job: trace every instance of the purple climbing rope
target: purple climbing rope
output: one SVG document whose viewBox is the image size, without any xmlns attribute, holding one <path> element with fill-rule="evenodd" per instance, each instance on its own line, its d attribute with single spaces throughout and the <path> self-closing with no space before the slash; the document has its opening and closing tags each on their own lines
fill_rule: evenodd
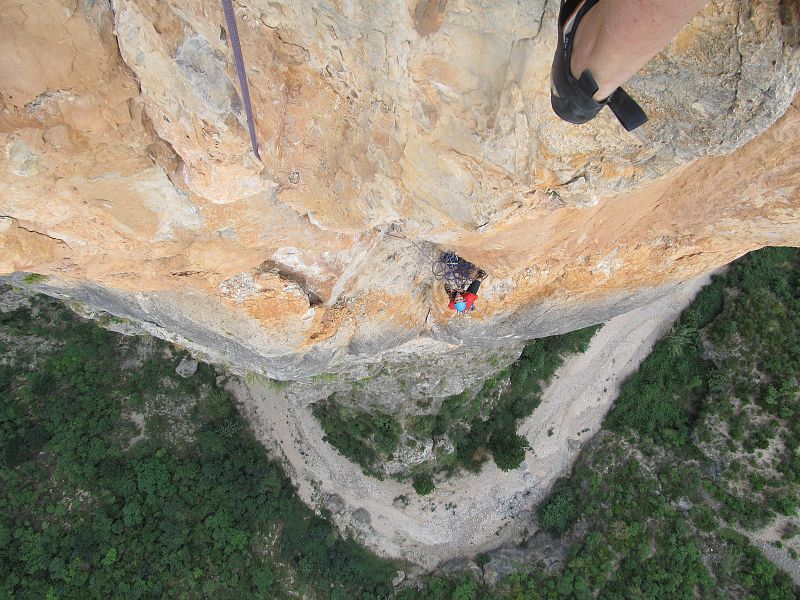
<svg viewBox="0 0 800 600">
<path fill-rule="evenodd" d="M 243 102 L 248 124 L 250 138 L 254 154 L 260 160 L 251 103 L 250 98 L 248 85 L 235 16 L 231 0 L 221 0 L 228 28 L 228 35 L 233 53 L 235 65 L 242 95 Z"/>
</svg>

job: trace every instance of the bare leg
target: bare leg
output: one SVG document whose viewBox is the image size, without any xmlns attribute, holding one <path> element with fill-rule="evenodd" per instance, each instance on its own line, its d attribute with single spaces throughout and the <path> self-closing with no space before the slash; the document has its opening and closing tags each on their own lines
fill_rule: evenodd
<svg viewBox="0 0 800 600">
<path fill-rule="evenodd" d="M 575 33 L 571 63 L 571 74 L 577 78 L 588 68 L 599 86 L 593 98 L 596 102 L 605 99 L 618 87 L 624 83 L 668 44 L 683 26 L 705 5 L 707 0 L 600 0 L 581 20 Z"/>
</svg>

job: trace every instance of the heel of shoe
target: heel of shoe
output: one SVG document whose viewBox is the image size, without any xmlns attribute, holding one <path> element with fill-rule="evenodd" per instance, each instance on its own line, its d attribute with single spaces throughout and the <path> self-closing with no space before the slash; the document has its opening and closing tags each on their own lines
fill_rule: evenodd
<svg viewBox="0 0 800 600">
<path fill-rule="evenodd" d="M 638 103 L 634 100 L 621 88 L 617 88 L 613 94 L 607 99 L 606 103 L 612 111 L 622 126 L 628 131 L 634 130 L 648 121 L 648 117 Z"/>
</svg>

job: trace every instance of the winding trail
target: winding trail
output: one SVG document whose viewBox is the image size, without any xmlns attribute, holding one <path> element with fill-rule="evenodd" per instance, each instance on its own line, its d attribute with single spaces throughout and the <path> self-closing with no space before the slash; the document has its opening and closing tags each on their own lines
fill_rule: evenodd
<svg viewBox="0 0 800 600">
<path fill-rule="evenodd" d="M 543 395 L 542 403 L 518 430 L 527 437 L 532 448 L 521 466 L 506 474 L 489 461 L 479 474 L 465 474 L 438 485 L 433 495 L 417 497 L 410 485 L 366 476 L 322 439 L 324 433 L 307 405 L 292 405 L 285 391 L 267 384 L 248 384 L 238 379 L 227 384 L 247 413 L 259 439 L 283 461 L 303 500 L 313 506 L 328 505 L 336 524 L 382 555 L 409 560 L 420 568 L 431 569 L 443 561 L 492 549 L 530 525 L 531 511 L 558 477 L 570 468 L 584 442 L 597 432 L 621 385 L 649 353 L 653 345 L 709 280 L 709 275 L 679 285 L 670 296 L 610 320 L 595 334 L 586 353 L 570 357 L 555 375 Z M 395 506 L 394 500 L 403 494 L 411 500 L 407 507 Z"/>
</svg>

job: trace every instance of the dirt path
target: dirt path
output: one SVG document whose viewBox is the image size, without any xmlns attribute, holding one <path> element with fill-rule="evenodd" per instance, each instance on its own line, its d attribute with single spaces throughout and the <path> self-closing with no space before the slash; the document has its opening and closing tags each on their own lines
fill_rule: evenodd
<svg viewBox="0 0 800 600">
<path fill-rule="evenodd" d="M 261 440 L 282 458 L 304 501 L 318 507 L 322 501 L 332 508 L 334 521 L 380 554 L 410 560 L 426 570 L 454 557 L 472 555 L 495 547 L 529 524 L 530 512 L 556 478 L 569 469 L 580 448 L 600 427 L 601 421 L 617 394 L 621 382 L 638 367 L 653 345 L 710 278 L 706 276 L 681 285 L 672 296 L 612 319 L 595 335 L 586 353 L 567 359 L 545 391 L 541 405 L 523 423 L 519 432 L 527 437 L 533 449 L 518 469 L 505 473 L 489 462 L 478 475 L 467 474 L 438 485 L 433 495 L 417 497 L 410 485 L 368 477 L 325 442 L 320 426 L 307 407 L 292 407 L 285 392 L 274 387 L 233 382 L 228 386 L 246 408 Z M 411 500 L 405 508 L 394 503 L 395 499 L 403 494 Z"/>
</svg>

